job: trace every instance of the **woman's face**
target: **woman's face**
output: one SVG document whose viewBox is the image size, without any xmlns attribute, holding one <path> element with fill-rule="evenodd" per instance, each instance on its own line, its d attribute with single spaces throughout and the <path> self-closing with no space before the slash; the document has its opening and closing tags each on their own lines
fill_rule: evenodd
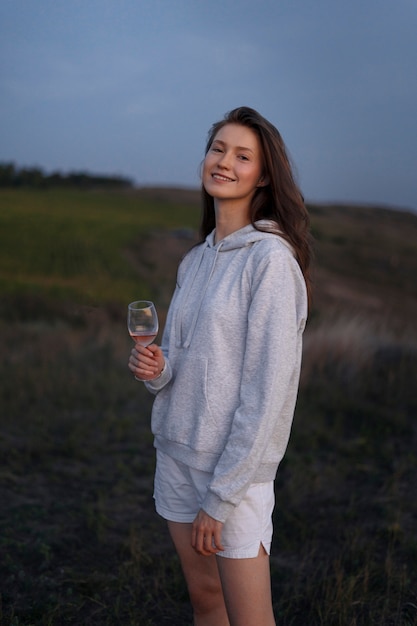
<svg viewBox="0 0 417 626">
<path fill-rule="evenodd" d="M 260 143 L 256 133 L 249 128 L 238 124 L 231 123 L 222 127 L 215 136 L 203 162 L 202 181 L 206 192 L 217 200 L 240 200 L 246 209 L 248 207 L 257 188 L 265 184 L 262 179 L 262 171 L 263 167 Z"/>
</svg>

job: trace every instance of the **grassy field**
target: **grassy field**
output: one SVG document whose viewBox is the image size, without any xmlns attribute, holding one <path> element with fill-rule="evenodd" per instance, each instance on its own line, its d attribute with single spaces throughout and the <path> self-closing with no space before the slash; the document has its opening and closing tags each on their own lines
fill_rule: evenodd
<svg viewBox="0 0 417 626">
<path fill-rule="evenodd" d="M 0 624 L 7 626 L 116 626 L 184 626 L 192 621 L 180 568 L 162 521 L 154 513 L 152 496 L 153 452 L 149 421 L 152 398 L 132 378 L 126 365 L 131 343 L 126 331 L 125 310 L 128 301 L 146 296 L 155 300 L 163 320 L 173 287 L 178 259 L 192 244 L 199 213 L 197 195 L 193 191 L 156 189 L 122 192 L 5 191 L 0 193 L 0 404 Z M 414 488 L 417 483 L 417 327 L 417 215 L 379 209 L 312 206 L 311 215 L 316 244 L 315 301 L 306 333 L 301 387 L 291 442 L 276 482 L 275 534 L 271 561 L 275 613 L 279 626 L 417 626 L 417 507 Z"/>
</svg>

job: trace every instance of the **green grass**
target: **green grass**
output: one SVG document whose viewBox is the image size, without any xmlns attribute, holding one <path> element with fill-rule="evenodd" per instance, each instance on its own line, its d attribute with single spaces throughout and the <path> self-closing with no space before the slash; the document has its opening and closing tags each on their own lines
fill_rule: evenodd
<svg viewBox="0 0 417 626">
<path fill-rule="evenodd" d="M 128 253 L 139 234 L 152 229 L 172 229 L 186 224 L 195 227 L 198 220 L 198 209 L 189 206 L 169 205 L 144 197 L 138 192 L 112 193 L 53 190 L 40 192 L 26 191 L 0 191 L 0 247 L 1 251 L 0 288 L 3 294 L 41 294 L 55 299 L 94 304 L 135 300 L 140 289 L 149 292 L 149 287 L 144 280 L 138 285 L 138 276 L 128 259 Z"/>
<path fill-rule="evenodd" d="M 193 240 L 186 233 L 173 233 L 173 229 L 195 227 L 198 220 L 195 200 L 171 190 L 149 190 L 127 194 L 104 194 L 96 192 L 5 192 L 1 193 L 0 263 L 3 286 L 0 311 L 0 555 L 0 624 L 7 626 L 183 626 L 192 622 L 184 581 L 163 521 L 154 512 L 152 493 L 154 458 L 149 422 L 152 398 L 131 376 L 126 364 L 131 344 L 125 328 L 125 302 L 147 293 L 154 297 L 163 320 L 174 282 L 177 261 Z M 417 550 L 416 529 L 417 440 L 415 383 L 417 376 L 416 300 L 412 282 L 415 217 L 391 212 L 372 214 L 369 209 L 316 207 L 312 213 L 314 228 L 322 233 L 317 242 L 318 278 L 314 308 L 306 333 L 301 389 L 290 444 L 276 481 L 275 533 L 271 561 L 274 608 L 278 626 L 417 626 Z M 400 263 L 386 261 L 394 249 Z M 74 251 L 74 241 L 83 241 L 78 255 Z M 353 245 L 355 256 L 345 253 Z"/>
</svg>

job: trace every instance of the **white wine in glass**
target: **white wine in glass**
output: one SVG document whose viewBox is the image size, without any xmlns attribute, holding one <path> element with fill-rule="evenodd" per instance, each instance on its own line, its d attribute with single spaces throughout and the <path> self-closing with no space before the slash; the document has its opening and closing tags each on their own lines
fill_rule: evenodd
<svg viewBox="0 0 417 626">
<path fill-rule="evenodd" d="M 151 344 L 157 335 L 159 326 L 157 313 L 154 304 L 150 301 L 136 301 L 128 304 L 128 313 L 127 322 L 129 334 L 135 342 L 145 347 Z"/>
</svg>

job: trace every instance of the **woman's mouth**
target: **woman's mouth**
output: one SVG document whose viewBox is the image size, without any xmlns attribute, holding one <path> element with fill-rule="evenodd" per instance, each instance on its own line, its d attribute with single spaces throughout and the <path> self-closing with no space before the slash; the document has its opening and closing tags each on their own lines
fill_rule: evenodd
<svg viewBox="0 0 417 626">
<path fill-rule="evenodd" d="M 212 174 L 212 176 L 213 179 L 218 180 L 224 182 L 234 182 L 234 179 L 233 179 L 217 173 Z"/>
</svg>

